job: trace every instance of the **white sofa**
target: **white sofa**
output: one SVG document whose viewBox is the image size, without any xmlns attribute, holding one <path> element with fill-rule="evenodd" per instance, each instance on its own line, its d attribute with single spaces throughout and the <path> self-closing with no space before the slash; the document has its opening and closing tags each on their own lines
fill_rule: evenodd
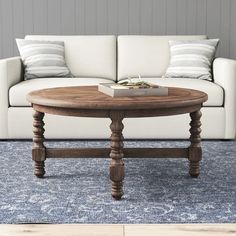
<svg viewBox="0 0 236 236">
<path fill-rule="evenodd" d="M 144 80 L 167 86 L 191 88 L 201 90 L 208 94 L 209 99 L 202 108 L 202 137 L 209 139 L 231 139 L 235 138 L 236 122 L 236 61 L 228 59 L 216 58 L 213 64 L 213 70 L 214 82 L 185 78 L 161 78 L 167 68 L 169 60 L 169 52 L 168 39 L 203 39 L 207 36 L 121 36 L 117 38 L 113 36 L 27 36 L 26 39 L 49 40 L 61 40 L 65 42 L 66 63 L 76 78 L 47 78 L 24 81 L 22 63 L 19 57 L 0 60 L 0 139 L 28 139 L 32 137 L 32 109 L 26 99 L 26 94 L 31 91 L 44 88 L 66 86 L 77 86 L 96 85 L 102 82 L 115 82 L 120 79 L 130 76 L 134 77 L 140 74 Z M 187 114 L 167 117 L 124 119 L 125 126 L 124 133 L 125 138 L 144 139 L 184 139 L 189 137 L 189 117 Z M 65 117 L 45 115 L 46 130 L 45 137 L 53 139 L 102 139 L 110 137 L 109 119 Z"/>
</svg>

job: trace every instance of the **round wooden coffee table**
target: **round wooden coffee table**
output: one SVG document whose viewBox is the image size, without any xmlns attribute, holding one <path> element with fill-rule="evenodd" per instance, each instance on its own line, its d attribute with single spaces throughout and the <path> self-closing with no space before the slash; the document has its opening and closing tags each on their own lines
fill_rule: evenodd
<svg viewBox="0 0 236 236">
<path fill-rule="evenodd" d="M 47 158 L 60 158 L 64 157 L 69 158 L 93 157 L 102 158 L 110 156 L 111 160 L 110 169 L 110 178 L 112 182 L 112 195 L 114 199 L 120 199 L 123 194 L 122 186 L 124 177 L 124 166 L 123 157 L 128 158 L 137 158 L 141 157 L 150 158 L 161 158 L 165 157 L 188 158 L 190 163 L 189 173 L 193 177 L 199 176 L 199 163 L 202 157 L 200 132 L 201 132 L 200 126 L 201 110 L 202 105 L 207 99 L 207 95 L 202 92 L 194 90 L 179 88 L 169 88 L 169 95 L 160 97 L 132 97 L 112 98 L 98 91 L 97 86 L 86 86 L 84 87 L 66 87 L 46 89 L 35 91 L 28 94 L 27 99 L 31 103 L 34 110 L 33 117 L 33 139 L 32 158 L 35 162 L 35 168 L 34 172 L 37 177 L 41 178 L 45 175 L 44 162 Z M 187 148 L 123 148 L 123 138 L 122 131 L 124 127 L 122 123 L 123 118 L 148 117 L 176 115 L 186 113 L 190 113 L 191 120 L 190 125 L 190 139 L 191 145 Z M 44 145 L 44 125 L 43 118 L 45 113 L 57 115 L 83 117 L 103 117 L 110 118 L 112 122 L 110 126 L 111 132 L 111 148 L 46 148 Z"/>
</svg>

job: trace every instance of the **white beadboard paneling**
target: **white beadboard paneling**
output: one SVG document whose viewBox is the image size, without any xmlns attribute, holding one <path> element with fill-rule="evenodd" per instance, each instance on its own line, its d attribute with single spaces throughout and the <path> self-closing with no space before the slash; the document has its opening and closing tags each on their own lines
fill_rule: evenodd
<svg viewBox="0 0 236 236">
<path fill-rule="evenodd" d="M 47 10 L 48 16 L 47 14 L 48 22 L 48 33 L 50 34 L 57 35 L 61 34 L 61 2 L 57 0 L 48 0 L 48 12 Z"/>
<path fill-rule="evenodd" d="M 97 33 L 97 28 L 96 30 L 97 23 L 96 25 L 97 15 L 97 11 L 96 9 L 97 5 L 97 1 L 95 0 L 86 0 L 85 3 L 85 30 L 86 34 L 92 35 Z"/>
<path fill-rule="evenodd" d="M 221 41 L 220 44 L 220 49 L 219 54 L 223 57 L 228 57 L 230 52 L 229 53 L 230 47 L 229 49 L 230 43 L 230 13 L 229 15 L 230 9 L 230 0 L 221 0 L 221 7 L 220 5 L 221 11 L 221 21 L 219 37 Z M 236 21 L 235 22 L 236 24 Z"/>
<path fill-rule="evenodd" d="M 140 8 L 141 3 L 140 1 L 142 0 L 130 0 L 129 3 L 129 33 L 135 35 L 136 35 L 140 34 L 141 30 L 140 32 L 141 23 L 140 25 L 141 19 L 141 12 Z"/>
<path fill-rule="evenodd" d="M 127 0 L 118 0 L 118 34 L 129 34 L 129 19 L 128 15 L 129 11 L 129 1 Z"/>
<path fill-rule="evenodd" d="M 48 13 L 47 15 L 48 8 L 47 1 L 49 0 L 43 0 L 37 1 L 39 0 L 33 0 L 33 7 L 34 29 L 34 34 L 47 34 L 48 30 L 47 28 L 48 24 L 48 18 L 47 20 Z"/>
<path fill-rule="evenodd" d="M 85 34 L 85 1 L 87 0 L 79 0 L 81 1 L 77 1 L 75 2 L 76 16 L 76 23 L 75 21 L 76 29 L 76 34 L 82 35 Z"/>
<path fill-rule="evenodd" d="M 236 2 L 235 0 L 231 0 L 231 4 L 230 19 L 230 56 L 229 54 L 230 58 L 231 58 L 236 60 L 236 25 L 235 27 L 236 23 Z"/>
<path fill-rule="evenodd" d="M 2 2 L 2 0 L 0 0 L 0 60 L 3 56 L 3 54 L 2 50 L 3 46 L 2 37 L 3 32 L 2 31 L 3 28 L 2 23 L 2 16 L 1 9 L 3 9 Z"/>
<path fill-rule="evenodd" d="M 188 0 L 187 3 L 187 34 L 192 35 L 196 34 L 196 27 L 197 23 L 196 25 L 197 17 L 197 1 L 195 0 Z"/>
<path fill-rule="evenodd" d="M 14 55 L 14 40 L 13 27 L 13 1 L 11 0 L 1 0 L 1 10 L 0 8 L 1 14 L 1 22 L 2 28 L 1 32 L 2 42 L 2 56 L 3 58 L 10 57 Z"/>
<path fill-rule="evenodd" d="M 141 6 L 140 13 L 140 30 L 142 33 L 143 34 L 148 35 L 152 34 L 152 25 L 153 7 L 153 1 L 151 0 L 141 0 L 140 8 Z"/>
<path fill-rule="evenodd" d="M 177 34 L 184 35 L 188 34 L 187 33 L 187 23 L 186 25 L 187 21 L 186 19 L 187 15 L 187 6 L 186 1 L 188 0 L 178 0 L 177 5 Z"/>
<path fill-rule="evenodd" d="M 220 9 L 221 3 L 220 5 L 220 0 L 207 0 L 207 33 L 210 38 L 213 38 L 219 35 L 220 31 L 221 12 Z"/>
<path fill-rule="evenodd" d="M 221 4 L 220 5 L 220 0 L 207 0 L 207 34 L 209 38 L 219 38 L 220 36 L 221 17 L 221 12 L 220 8 Z M 221 41 L 217 50 L 216 55 L 218 58 L 220 50 L 221 46 Z"/>
<path fill-rule="evenodd" d="M 165 35 L 166 33 L 167 9 L 167 4 L 166 0 L 153 0 L 153 25 L 152 23 L 153 30 L 153 34 L 160 35 Z"/>
<path fill-rule="evenodd" d="M 206 34 L 211 38 L 220 38 L 221 42 L 217 55 L 236 59 L 236 31 L 235 22 L 236 0 L 0 0 L 0 58 L 12 56 L 18 54 L 15 42 L 15 37 L 23 37 L 28 34 L 63 34 L 68 35 L 81 34 L 112 34 L 116 35 L 123 34 L 151 34 L 155 35 L 178 34 Z"/>
<path fill-rule="evenodd" d="M 75 23 L 76 17 L 75 18 L 76 11 L 75 4 L 75 0 L 61 0 L 61 34 L 70 35 L 74 35 L 76 31 Z"/>
<path fill-rule="evenodd" d="M 177 0 L 166 0 L 167 2 L 167 7 L 166 24 L 166 34 L 169 35 L 176 35 L 177 33 Z"/>
<path fill-rule="evenodd" d="M 204 35 L 206 34 L 207 20 L 207 0 L 199 0 L 201 1 L 197 1 L 197 11 L 196 15 L 197 13 L 197 18 L 196 33 L 199 34 Z"/>
<path fill-rule="evenodd" d="M 113 35 L 119 34 L 118 33 L 118 18 L 119 20 L 118 11 L 118 1 L 116 0 L 108 0 L 107 5 L 108 3 L 108 8 L 107 6 L 108 12 L 108 23 L 107 21 L 108 26 L 107 31 L 108 29 L 108 34 Z"/>
<path fill-rule="evenodd" d="M 14 55 L 18 55 L 18 49 L 16 44 L 15 41 L 16 38 L 24 38 L 24 17 L 23 0 L 13 0 L 13 34 L 14 38 L 12 39 L 13 41 Z"/>
<path fill-rule="evenodd" d="M 34 34 L 34 21 L 33 14 L 34 16 L 33 0 L 24 0 L 23 3 L 23 7 L 24 15 L 23 13 L 24 21 L 24 34 L 27 35 Z"/>
<path fill-rule="evenodd" d="M 108 34 L 107 33 L 107 27 L 108 15 L 108 11 L 107 0 L 97 0 L 97 20 L 96 18 L 97 29 L 96 29 L 99 34 L 104 35 Z"/>
</svg>

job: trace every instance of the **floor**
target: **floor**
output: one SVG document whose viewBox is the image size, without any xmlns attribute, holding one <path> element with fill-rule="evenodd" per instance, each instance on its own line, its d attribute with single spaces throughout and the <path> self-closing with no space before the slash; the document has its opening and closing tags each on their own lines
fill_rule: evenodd
<svg viewBox="0 0 236 236">
<path fill-rule="evenodd" d="M 177 236 L 215 236 L 236 235 L 236 224 L 171 224 L 149 225 L 84 225 L 80 225 L 76 224 L 72 225 L 36 225 L 30 224 L 28 225 L 0 225 L 0 236 L 25 236 L 23 235 L 32 236 L 48 235 L 53 236 L 55 235 L 60 236 L 125 236 L 156 236 L 157 234 L 161 236 L 168 236 L 172 235 Z"/>
<path fill-rule="evenodd" d="M 81 159 L 47 159 L 46 164 L 46 175 L 44 179 L 37 179 L 32 172 L 33 168 L 31 158 L 31 142 L 16 141 L 18 142 L 0 142 L 0 224 L 33 224 L 37 223 L 44 224 L 153 224 L 195 224 L 199 223 L 206 224 L 236 223 L 236 211 L 235 190 L 236 177 L 235 172 L 236 160 L 235 156 L 236 150 L 236 142 L 203 141 L 203 159 L 201 163 L 201 175 L 196 179 L 190 178 L 188 174 L 188 160 L 182 159 L 157 159 L 153 158 L 125 159 L 126 174 L 124 184 L 124 198 L 120 202 L 113 201 L 110 194 L 111 188 L 109 177 L 110 158 L 100 159 L 93 158 Z M 125 141 L 126 147 L 186 147 L 190 142 L 182 141 Z M 69 148 L 78 147 L 107 147 L 110 142 L 102 141 L 62 141 L 60 142 L 47 142 L 46 145 L 50 147 L 60 147 L 64 146 Z"/>
</svg>

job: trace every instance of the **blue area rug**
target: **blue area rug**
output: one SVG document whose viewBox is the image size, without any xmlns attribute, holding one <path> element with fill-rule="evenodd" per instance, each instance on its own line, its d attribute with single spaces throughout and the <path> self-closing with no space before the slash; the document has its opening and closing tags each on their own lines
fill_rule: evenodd
<svg viewBox="0 0 236 236">
<path fill-rule="evenodd" d="M 204 141 L 203 146 L 203 159 L 201 167 L 201 176 L 197 179 L 192 179 L 188 174 L 188 161 L 184 159 L 125 159 L 125 165 L 126 173 L 124 185 L 125 194 L 122 201 L 114 201 L 110 194 L 111 189 L 109 177 L 109 159 L 50 159 L 46 161 L 46 177 L 38 180 L 33 174 L 33 163 L 31 159 L 31 142 L 0 142 L 0 223 L 135 223 L 236 223 L 236 142 Z M 128 147 L 176 147 L 189 146 L 187 141 L 179 142 L 129 141 L 124 144 Z M 55 147 L 98 147 L 109 146 L 109 142 L 104 141 L 92 142 L 81 141 L 65 142 L 48 142 L 46 146 Z"/>
</svg>

